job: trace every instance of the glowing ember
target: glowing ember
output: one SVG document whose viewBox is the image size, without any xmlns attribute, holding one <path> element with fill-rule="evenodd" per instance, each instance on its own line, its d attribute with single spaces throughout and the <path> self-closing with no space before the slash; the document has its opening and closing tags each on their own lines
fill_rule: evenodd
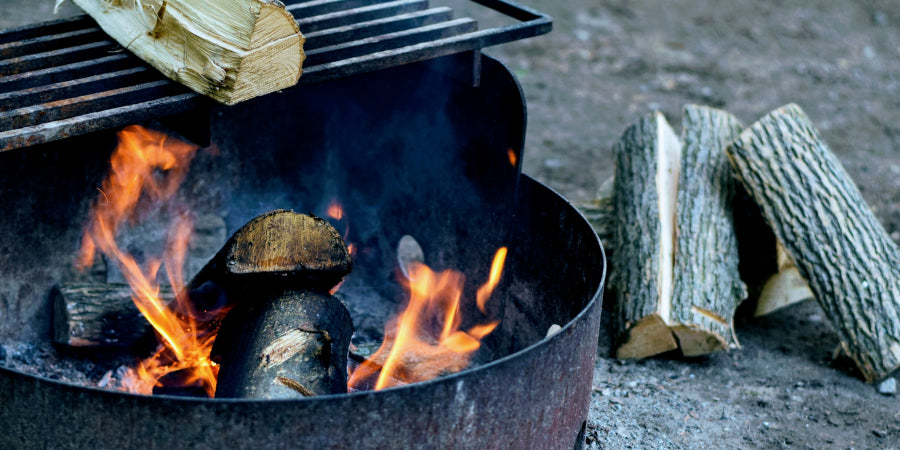
<svg viewBox="0 0 901 451">
<path fill-rule="evenodd" d="M 375 390 L 426 380 L 465 369 L 472 353 L 480 347 L 480 340 L 496 329 L 497 321 L 472 327 L 465 331 L 461 330 L 460 302 L 463 289 L 464 277 L 460 272 L 449 270 L 436 273 L 423 263 L 413 262 L 408 266 L 410 300 L 405 310 L 387 325 L 383 343 L 373 356 L 358 366 L 350 376 L 348 382 L 349 388 L 360 390 L 378 373 Z M 507 249 L 501 247 L 495 255 L 489 280 L 479 291 L 479 307 L 484 310 L 484 303 L 500 279 Z"/>
<path fill-rule="evenodd" d="M 179 372 L 180 385 L 189 386 L 201 386 L 211 397 L 215 391 L 218 366 L 209 360 L 209 353 L 215 337 L 215 331 L 209 331 L 195 320 L 195 312 L 183 289 L 185 285 L 182 275 L 182 268 L 193 225 L 188 215 L 180 215 L 170 227 L 163 259 L 148 259 L 143 268 L 131 255 L 119 248 L 116 242 L 116 234 L 124 220 L 132 218 L 137 208 L 158 207 L 171 201 L 183 178 L 198 147 L 172 139 L 161 133 L 135 126 L 129 126 L 119 133 L 119 144 L 111 158 L 111 171 L 102 186 L 101 194 L 92 206 L 89 222 L 83 238 L 79 264 L 83 268 L 90 266 L 96 249 L 108 256 L 120 267 L 132 289 L 132 298 L 141 313 L 153 326 L 161 338 L 162 343 L 154 355 L 142 361 L 126 382 L 127 389 L 132 392 L 150 394 L 161 378 L 170 373 Z M 168 305 L 160 299 L 157 275 L 160 265 L 164 265 L 174 292 L 178 293 L 174 305 Z"/>
</svg>

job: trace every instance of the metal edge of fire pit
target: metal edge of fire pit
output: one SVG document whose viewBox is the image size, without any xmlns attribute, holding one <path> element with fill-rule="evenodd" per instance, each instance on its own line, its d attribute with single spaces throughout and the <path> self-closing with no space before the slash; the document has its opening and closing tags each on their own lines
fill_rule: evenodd
<svg viewBox="0 0 901 451">
<path fill-rule="evenodd" d="M 585 282 L 593 292 L 584 307 L 555 334 L 514 353 L 478 367 L 426 382 L 386 390 L 286 401 L 181 398 L 163 395 L 143 396 L 69 384 L 0 367 L 0 446 L 18 448 L 483 448 L 580 448 L 583 442 L 601 315 L 601 302 L 606 276 L 606 262 L 601 244 L 585 218 L 563 197 L 524 174 L 520 186 L 531 209 L 523 215 L 579 249 L 564 249 L 577 252 L 585 273 L 596 278 Z M 577 300 L 548 299 L 544 302 L 581 302 Z M 358 417 L 351 422 L 345 417 L 351 412 Z M 544 218 L 552 210 L 558 218 Z"/>
</svg>

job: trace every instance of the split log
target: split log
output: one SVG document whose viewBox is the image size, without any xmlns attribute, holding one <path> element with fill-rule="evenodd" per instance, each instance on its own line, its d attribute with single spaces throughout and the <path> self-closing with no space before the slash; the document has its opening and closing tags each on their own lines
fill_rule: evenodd
<svg viewBox="0 0 901 451">
<path fill-rule="evenodd" d="M 776 255 L 778 271 L 769 278 L 763 286 L 758 297 L 755 309 L 754 316 L 764 316 L 795 303 L 811 299 L 814 297 L 807 283 L 800 274 L 798 269 L 785 249 L 781 244 L 777 243 Z"/>
<path fill-rule="evenodd" d="M 868 382 L 880 380 L 899 367 L 899 291 L 899 250 L 867 206 L 859 191 L 838 160 L 822 140 L 810 121 L 798 106 L 791 104 L 773 111 L 744 132 L 728 147 L 727 152 L 737 176 L 754 198 L 779 241 L 783 244 L 840 337 L 846 351 L 853 359 Z"/>
<path fill-rule="evenodd" d="M 232 236 L 223 248 L 190 284 L 197 287 L 213 283 L 221 287 L 234 308 L 225 316 L 214 346 L 213 356 L 221 364 L 215 397 L 278 399 L 344 393 L 347 389 L 347 354 L 353 329 L 351 317 L 345 306 L 327 293 L 351 269 L 351 259 L 341 235 L 324 219 L 281 210 L 257 216 Z"/>
<path fill-rule="evenodd" d="M 72 347 L 129 347 L 145 336 L 153 328 L 142 315 L 132 300 L 132 289 L 126 284 L 76 283 L 64 283 L 54 287 L 51 293 L 51 301 L 54 307 L 54 339 L 56 343 Z M 162 299 L 174 300 L 174 295 L 170 288 L 163 287 L 160 293 Z"/>
<path fill-rule="evenodd" d="M 615 216 L 612 244 L 617 256 L 612 261 L 611 283 L 617 298 L 617 321 L 621 331 L 616 358 L 641 358 L 680 348 L 685 356 L 699 355 L 738 346 L 731 325 L 736 306 L 746 297 L 747 290 L 738 273 L 738 252 L 732 217 L 733 183 L 723 149 L 742 130 L 739 122 L 728 113 L 710 108 L 687 106 L 684 111 L 682 140 L 678 139 L 660 112 L 646 117 L 628 129 L 614 149 L 617 164 L 615 178 L 613 209 Z"/>
<path fill-rule="evenodd" d="M 674 221 L 679 164 L 681 157 L 681 143 L 660 112 L 642 118 L 627 129 L 613 149 L 616 161 L 613 210 L 617 213 L 612 242 L 617 257 L 611 261 L 611 285 L 616 294 L 615 319 L 622 335 L 616 354 L 617 358 L 640 358 L 676 349 L 678 345 L 667 324 L 671 310 Z"/>
<path fill-rule="evenodd" d="M 678 189 L 676 215 L 676 248 L 673 275 L 673 296 L 669 322 L 684 355 L 693 356 L 738 347 L 738 341 L 734 334 L 732 321 L 736 308 L 747 296 L 747 290 L 739 275 L 738 266 L 739 256 L 732 211 L 735 192 L 735 183 L 724 149 L 742 130 L 740 122 L 730 114 L 713 108 L 690 105 L 683 109 L 682 160 Z"/>
<path fill-rule="evenodd" d="M 229 105 L 294 85 L 298 81 L 305 56 L 302 48 L 304 40 L 293 17 L 280 2 L 271 0 L 72 0 L 98 22 L 101 28 L 121 45 L 170 78 L 197 92 Z"/>
</svg>

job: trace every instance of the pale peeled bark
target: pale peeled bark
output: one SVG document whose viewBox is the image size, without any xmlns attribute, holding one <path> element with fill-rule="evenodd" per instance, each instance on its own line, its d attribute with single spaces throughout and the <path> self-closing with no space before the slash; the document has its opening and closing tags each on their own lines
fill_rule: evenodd
<svg viewBox="0 0 901 451">
<path fill-rule="evenodd" d="M 97 21 L 101 28 L 121 45 L 170 78 L 197 92 L 229 105 L 258 96 L 295 85 L 299 79 L 304 58 L 303 46 L 304 40 L 293 17 L 279 2 L 261 0 L 72 0 Z"/>
<path fill-rule="evenodd" d="M 727 150 L 736 174 L 760 207 L 764 217 L 771 226 L 779 242 L 783 244 L 840 337 L 847 352 L 854 360 L 868 382 L 879 380 L 899 367 L 899 291 L 899 250 L 868 207 L 857 188 L 840 163 L 821 139 L 810 121 L 798 106 L 791 104 L 773 111 L 744 132 Z"/>
</svg>

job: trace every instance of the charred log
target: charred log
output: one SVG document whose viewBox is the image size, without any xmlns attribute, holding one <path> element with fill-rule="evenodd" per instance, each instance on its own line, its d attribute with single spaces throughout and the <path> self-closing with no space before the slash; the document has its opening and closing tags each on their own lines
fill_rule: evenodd
<svg viewBox="0 0 901 451">
<path fill-rule="evenodd" d="M 327 294 L 306 290 L 290 290 L 273 294 L 246 293 L 254 299 L 241 299 L 238 306 L 225 319 L 212 354 L 221 364 L 216 397 L 279 399 L 343 393 L 347 391 L 347 351 L 353 331 L 352 321 L 349 312 L 338 299 Z"/>
<path fill-rule="evenodd" d="M 254 218 L 234 234 L 223 248 L 193 280 L 189 286 L 198 287 L 213 284 L 222 288 L 233 308 L 224 319 L 212 353 L 221 365 L 216 397 L 245 397 L 269 399 L 292 398 L 346 392 L 346 359 L 353 327 L 349 312 L 339 300 L 330 296 L 327 292 L 350 271 L 351 259 L 343 240 L 334 228 L 323 219 L 280 209 Z"/>
<path fill-rule="evenodd" d="M 783 244 L 841 338 L 845 348 L 868 381 L 877 381 L 899 367 L 899 295 L 899 251 L 866 204 L 856 186 L 798 106 L 791 104 L 771 112 L 743 133 L 728 149 L 728 155 L 738 177 L 755 200 L 779 241 Z"/>
<path fill-rule="evenodd" d="M 128 347 L 134 344 L 147 334 L 152 328 L 132 300 L 132 289 L 126 284 L 74 283 L 63 283 L 54 288 L 51 293 L 51 301 L 54 307 L 54 338 L 56 343 L 72 347 Z M 175 296 L 169 287 L 162 287 L 160 295 L 162 299 L 172 300 Z"/>
</svg>

